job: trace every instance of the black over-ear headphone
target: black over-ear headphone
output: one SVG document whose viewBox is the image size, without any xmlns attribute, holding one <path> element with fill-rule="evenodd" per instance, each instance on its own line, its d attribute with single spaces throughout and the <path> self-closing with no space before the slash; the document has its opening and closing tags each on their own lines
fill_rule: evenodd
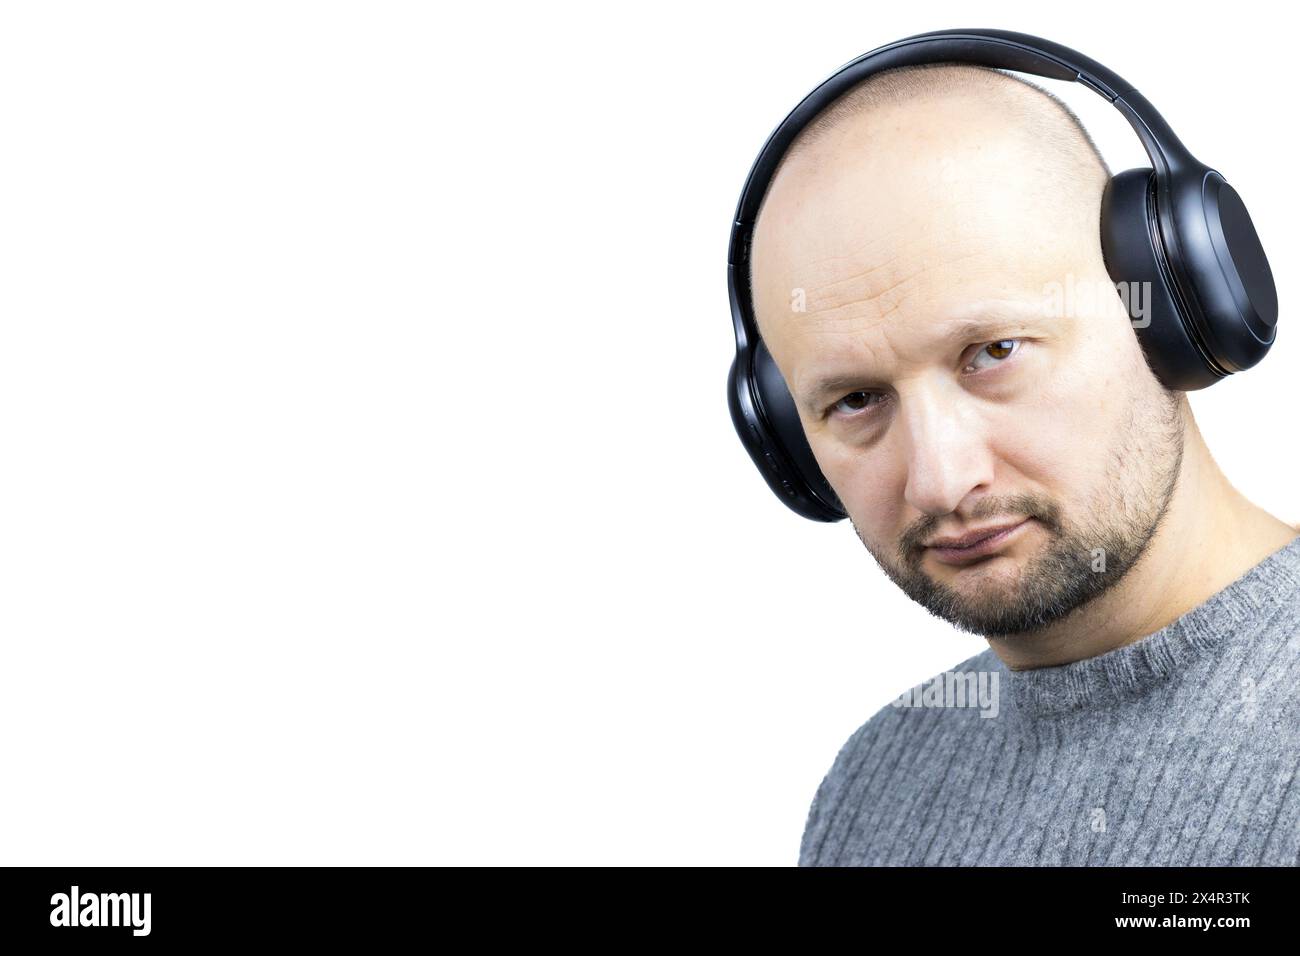
<svg viewBox="0 0 1300 956">
<path fill-rule="evenodd" d="M 1244 203 L 1219 172 L 1194 159 L 1146 97 L 1106 67 L 1064 46 L 1031 35 L 994 29 L 959 29 L 923 33 L 882 46 L 848 63 L 806 96 L 771 134 L 749 173 L 735 214 L 728 257 L 728 283 L 737 349 L 728 377 L 728 400 L 734 425 L 749 454 L 776 495 L 796 513 L 816 521 L 838 521 L 848 515 L 814 459 L 786 382 L 760 337 L 754 316 L 749 277 L 750 241 L 760 205 L 781 157 L 797 134 L 833 100 L 870 74 L 906 65 L 940 62 L 963 62 L 1083 83 L 1118 107 L 1140 137 L 1153 166 L 1118 172 L 1106 185 L 1100 209 L 1101 248 L 1112 281 L 1150 290 L 1149 323 L 1134 326 L 1150 366 L 1168 389 L 1201 389 L 1261 361 L 1275 339 L 1278 305 L 1270 266 Z"/>
</svg>

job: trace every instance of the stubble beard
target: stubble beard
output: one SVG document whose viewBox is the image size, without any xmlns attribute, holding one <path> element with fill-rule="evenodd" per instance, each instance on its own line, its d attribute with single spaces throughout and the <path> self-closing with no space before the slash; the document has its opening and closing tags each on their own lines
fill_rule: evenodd
<svg viewBox="0 0 1300 956">
<path fill-rule="evenodd" d="M 930 577 L 921 567 L 926 550 L 921 543 L 933 535 L 939 519 L 924 517 L 903 535 L 894 554 L 887 556 L 866 541 L 854 523 L 854 531 L 884 572 L 909 598 L 960 629 L 989 638 L 1004 638 L 1037 632 L 1067 617 L 1120 582 L 1144 553 L 1168 511 L 1180 475 L 1184 444 L 1183 425 L 1177 394 L 1161 389 L 1162 402 L 1149 421 L 1139 422 L 1133 406 L 1123 437 L 1109 451 L 1104 481 L 1088 503 L 1088 516 L 1081 521 L 1070 521 L 1056 503 L 1041 496 L 1023 494 L 982 500 L 970 514 L 970 518 L 1032 516 L 1049 540 L 1013 580 L 990 581 L 982 593 L 968 594 Z"/>
</svg>

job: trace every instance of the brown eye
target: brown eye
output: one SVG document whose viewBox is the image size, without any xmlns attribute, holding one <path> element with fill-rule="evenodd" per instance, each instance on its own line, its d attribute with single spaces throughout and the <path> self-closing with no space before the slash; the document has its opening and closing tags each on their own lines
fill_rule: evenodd
<svg viewBox="0 0 1300 956">
<path fill-rule="evenodd" d="M 880 402 L 871 400 L 881 398 L 877 393 L 862 391 L 856 391 L 845 396 L 832 406 L 832 411 L 841 411 L 847 413 L 858 412 Z"/>
<path fill-rule="evenodd" d="M 985 345 L 977 352 L 968 368 L 988 368 L 1004 361 L 1017 351 L 1021 340 L 1010 339 L 1012 340 L 998 340 Z M 992 359 L 991 362 L 980 363 L 980 359 Z"/>
</svg>

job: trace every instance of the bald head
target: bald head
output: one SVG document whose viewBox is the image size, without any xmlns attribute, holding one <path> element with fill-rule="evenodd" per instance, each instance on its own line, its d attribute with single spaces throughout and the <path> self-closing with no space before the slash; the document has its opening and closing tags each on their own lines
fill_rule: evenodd
<svg viewBox="0 0 1300 956">
<path fill-rule="evenodd" d="M 994 68 L 962 63 L 932 63 L 890 69 L 871 76 L 845 91 L 800 132 L 785 154 L 787 160 L 810 154 L 818 143 L 823 143 L 855 121 L 883 108 L 924 104 L 944 99 L 955 102 L 977 99 L 1007 110 L 1008 125 L 1020 125 L 1035 139 L 1055 148 L 1055 158 L 1107 171 L 1106 164 L 1090 135 L 1067 104 L 1049 91 L 1017 75 Z"/>
<path fill-rule="evenodd" d="M 799 134 L 779 164 L 757 216 L 751 250 L 751 286 L 759 329 L 787 379 L 800 373 L 782 326 L 796 320 L 805 328 L 825 328 L 850 315 L 862 320 L 951 315 L 980 296 L 1008 293 L 1028 299 L 1067 272 L 1087 271 L 1105 278 L 1099 235 L 1100 199 L 1111 173 L 1094 143 L 1067 105 L 1041 88 L 997 69 L 947 62 L 900 68 L 873 75 L 844 93 Z M 791 294 L 797 291 L 802 305 L 792 317 Z"/>
<path fill-rule="evenodd" d="M 896 68 L 872 75 L 846 90 L 798 133 L 778 164 L 774 180 L 786 166 L 798 164 L 818 168 L 844 144 L 849 135 L 871 127 L 871 121 L 891 112 L 897 123 L 914 127 L 932 117 L 935 107 L 971 104 L 1001 118 L 996 129 L 988 129 L 988 135 L 1016 138 L 1028 147 L 1024 158 L 1040 170 L 1057 172 L 1065 189 L 1076 186 L 1085 194 L 1100 181 L 1103 186 L 1112 173 L 1089 133 L 1067 104 L 1051 92 L 1009 72 L 982 66 L 958 63 L 932 63 Z M 759 219 L 767 202 L 767 195 L 760 206 Z"/>
</svg>

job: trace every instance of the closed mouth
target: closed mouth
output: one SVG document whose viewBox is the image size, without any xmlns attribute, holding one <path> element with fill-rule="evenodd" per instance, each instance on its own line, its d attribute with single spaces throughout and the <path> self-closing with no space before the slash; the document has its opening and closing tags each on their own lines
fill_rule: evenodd
<svg viewBox="0 0 1300 956">
<path fill-rule="evenodd" d="M 1030 525 L 1034 519 L 1026 518 L 1018 522 L 969 534 L 960 538 L 940 540 L 927 546 L 932 555 L 942 563 L 952 565 L 964 565 L 992 556 L 1020 534 L 1024 528 Z M 963 542 L 959 545 L 947 544 L 948 540 Z"/>
</svg>

